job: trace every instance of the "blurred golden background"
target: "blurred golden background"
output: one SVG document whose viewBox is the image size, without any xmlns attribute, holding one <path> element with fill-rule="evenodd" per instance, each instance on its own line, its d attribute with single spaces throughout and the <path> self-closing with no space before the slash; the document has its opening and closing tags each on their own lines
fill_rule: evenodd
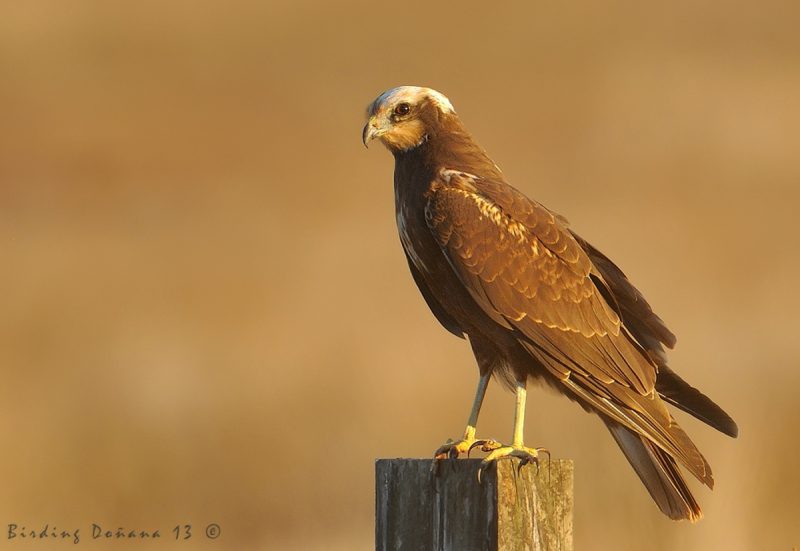
<svg viewBox="0 0 800 551">
<path fill-rule="evenodd" d="M 0 547 L 14 545 L 5 536 L 7 524 L 160 528 L 193 523 L 193 549 L 361 550 L 373 547 L 373 460 L 378 457 L 427 456 L 443 441 L 462 432 L 478 374 L 468 346 L 439 327 L 413 285 L 395 232 L 390 154 L 359 142 L 365 107 L 379 92 L 399 84 L 431 85 L 450 97 L 466 124 L 503 169 L 511 183 L 571 220 L 573 228 L 618 262 L 680 338 L 671 366 L 733 414 L 742 435 L 734 441 L 681 414 L 677 415 L 714 467 L 717 488 L 712 492 L 692 483 L 707 518 L 695 526 L 663 518 L 602 425 L 570 402 L 543 390 L 530 391 L 526 441 L 576 461 L 576 549 L 788 550 L 800 543 L 798 366 L 800 145 L 800 6 L 797 2 L 557 3 L 391 3 L 288 1 L 211 3 L 146 1 L 6 2 L 0 18 L 0 286 L 4 294 L 0 312 L 0 437 Z M 479 433 L 507 440 L 511 434 L 513 397 L 491 385 Z M 210 521 L 220 524 L 223 535 L 211 544 L 201 533 Z M 31 549 L 63 548 L 63 543 L 29 542 Z"/>
</svg>

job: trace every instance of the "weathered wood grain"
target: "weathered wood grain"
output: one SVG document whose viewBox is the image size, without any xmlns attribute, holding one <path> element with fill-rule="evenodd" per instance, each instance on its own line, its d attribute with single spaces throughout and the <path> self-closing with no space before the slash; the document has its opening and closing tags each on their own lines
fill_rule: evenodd
<svg viewBox="0 0 800 551">
<path fill-rule="evenodd" d="M 485 473 L 480 484 L 477 479 L 480 459 L 445 460 L 437 462 L 436 473 L 431 471 L 431 459 L 381 459 L 376 462 L 376 549 L 382 551 L 513 551 L 572 550 L 573 464 L 568 460 L 542 461 L 538 469 L 533 465 L 527 465 L 517 472 L 518 460 L 503 460 Z"/>
</svg>

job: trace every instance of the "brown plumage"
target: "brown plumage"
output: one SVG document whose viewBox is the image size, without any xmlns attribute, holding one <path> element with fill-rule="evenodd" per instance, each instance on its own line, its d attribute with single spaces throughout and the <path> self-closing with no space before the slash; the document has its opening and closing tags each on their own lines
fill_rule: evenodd
<svg viewBox="0 0 800 551">
<path fill-rule="evenodd" d="M 666 408 L 667 401 L 725 433 L 736 437 L 737 425 L 722 409 L 675 374 L 667 365 L 664 347 L 672 348 L 676 339 L 622 272 L 611 260 L 569 229 L 566 220 L 509 186 L 498 167 L 466 131 L 448 99 L 431 89 L 404 86 L 385 92 L 371 104 L 363 136 L 365 144 L 377 136 L 394 155 L 396 211 L 400 236 L 414 280 L 435 316 L 451 333 L 469 338 L 481 372 L 523 389 L 529 379 L 542 380 L 601 417 L 661 510 L 671 518 L 697 520 L 702 514 L 677 467 L 678 462 L 708 487 L 714 486 L 710 466 Z M 479 397 L 465 438 L 472 438 L 483 392 L 479 386 Z"/>
</svg>

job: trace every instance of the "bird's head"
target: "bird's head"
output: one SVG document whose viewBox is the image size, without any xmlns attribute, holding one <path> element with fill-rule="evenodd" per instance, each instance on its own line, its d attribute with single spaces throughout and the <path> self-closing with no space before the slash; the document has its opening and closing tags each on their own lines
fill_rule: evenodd
<svg viewBox="0 0 800 551">
<path fill-rule="evenodd" d="M 363 129 L 362 138 L 365 146 L 376 137 L 392 152 L 409 151 L 427 140 L 439 125 L 442 118 L 456 115 L 452 105 L 443 94 L 428 88 L 412 86 L 400 86 L 384 92 L 373 101 L 367 109 L 367 122 Z"/>
</svg>

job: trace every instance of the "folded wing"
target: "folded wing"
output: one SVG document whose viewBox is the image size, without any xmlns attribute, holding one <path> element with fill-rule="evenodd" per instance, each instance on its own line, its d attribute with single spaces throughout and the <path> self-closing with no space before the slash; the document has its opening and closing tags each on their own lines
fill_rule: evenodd
<svg viewBox="0 0 800 551">
<path fill-rule="evenodd" d="M 515 333 L 523 346 L 555 377 L 562 382 L 566 391 L 584 404 L 646 439 L 683 464 L 699 479 L 710 486 L 714 483 L 709 466 L 691 441 L 674 421 L 656 391 L 657 364 L 626 329 L 615 306 L 605 298 L 603 288 L 607 283 L 586 252 L 560 219 L 504 182 L 487 180 L 465 173 L 446 170 L 441 173 L 429 190 L 425 214 L 428 226 L 456 274 L 479 306 L 494 322 Z"/>
</svg>

